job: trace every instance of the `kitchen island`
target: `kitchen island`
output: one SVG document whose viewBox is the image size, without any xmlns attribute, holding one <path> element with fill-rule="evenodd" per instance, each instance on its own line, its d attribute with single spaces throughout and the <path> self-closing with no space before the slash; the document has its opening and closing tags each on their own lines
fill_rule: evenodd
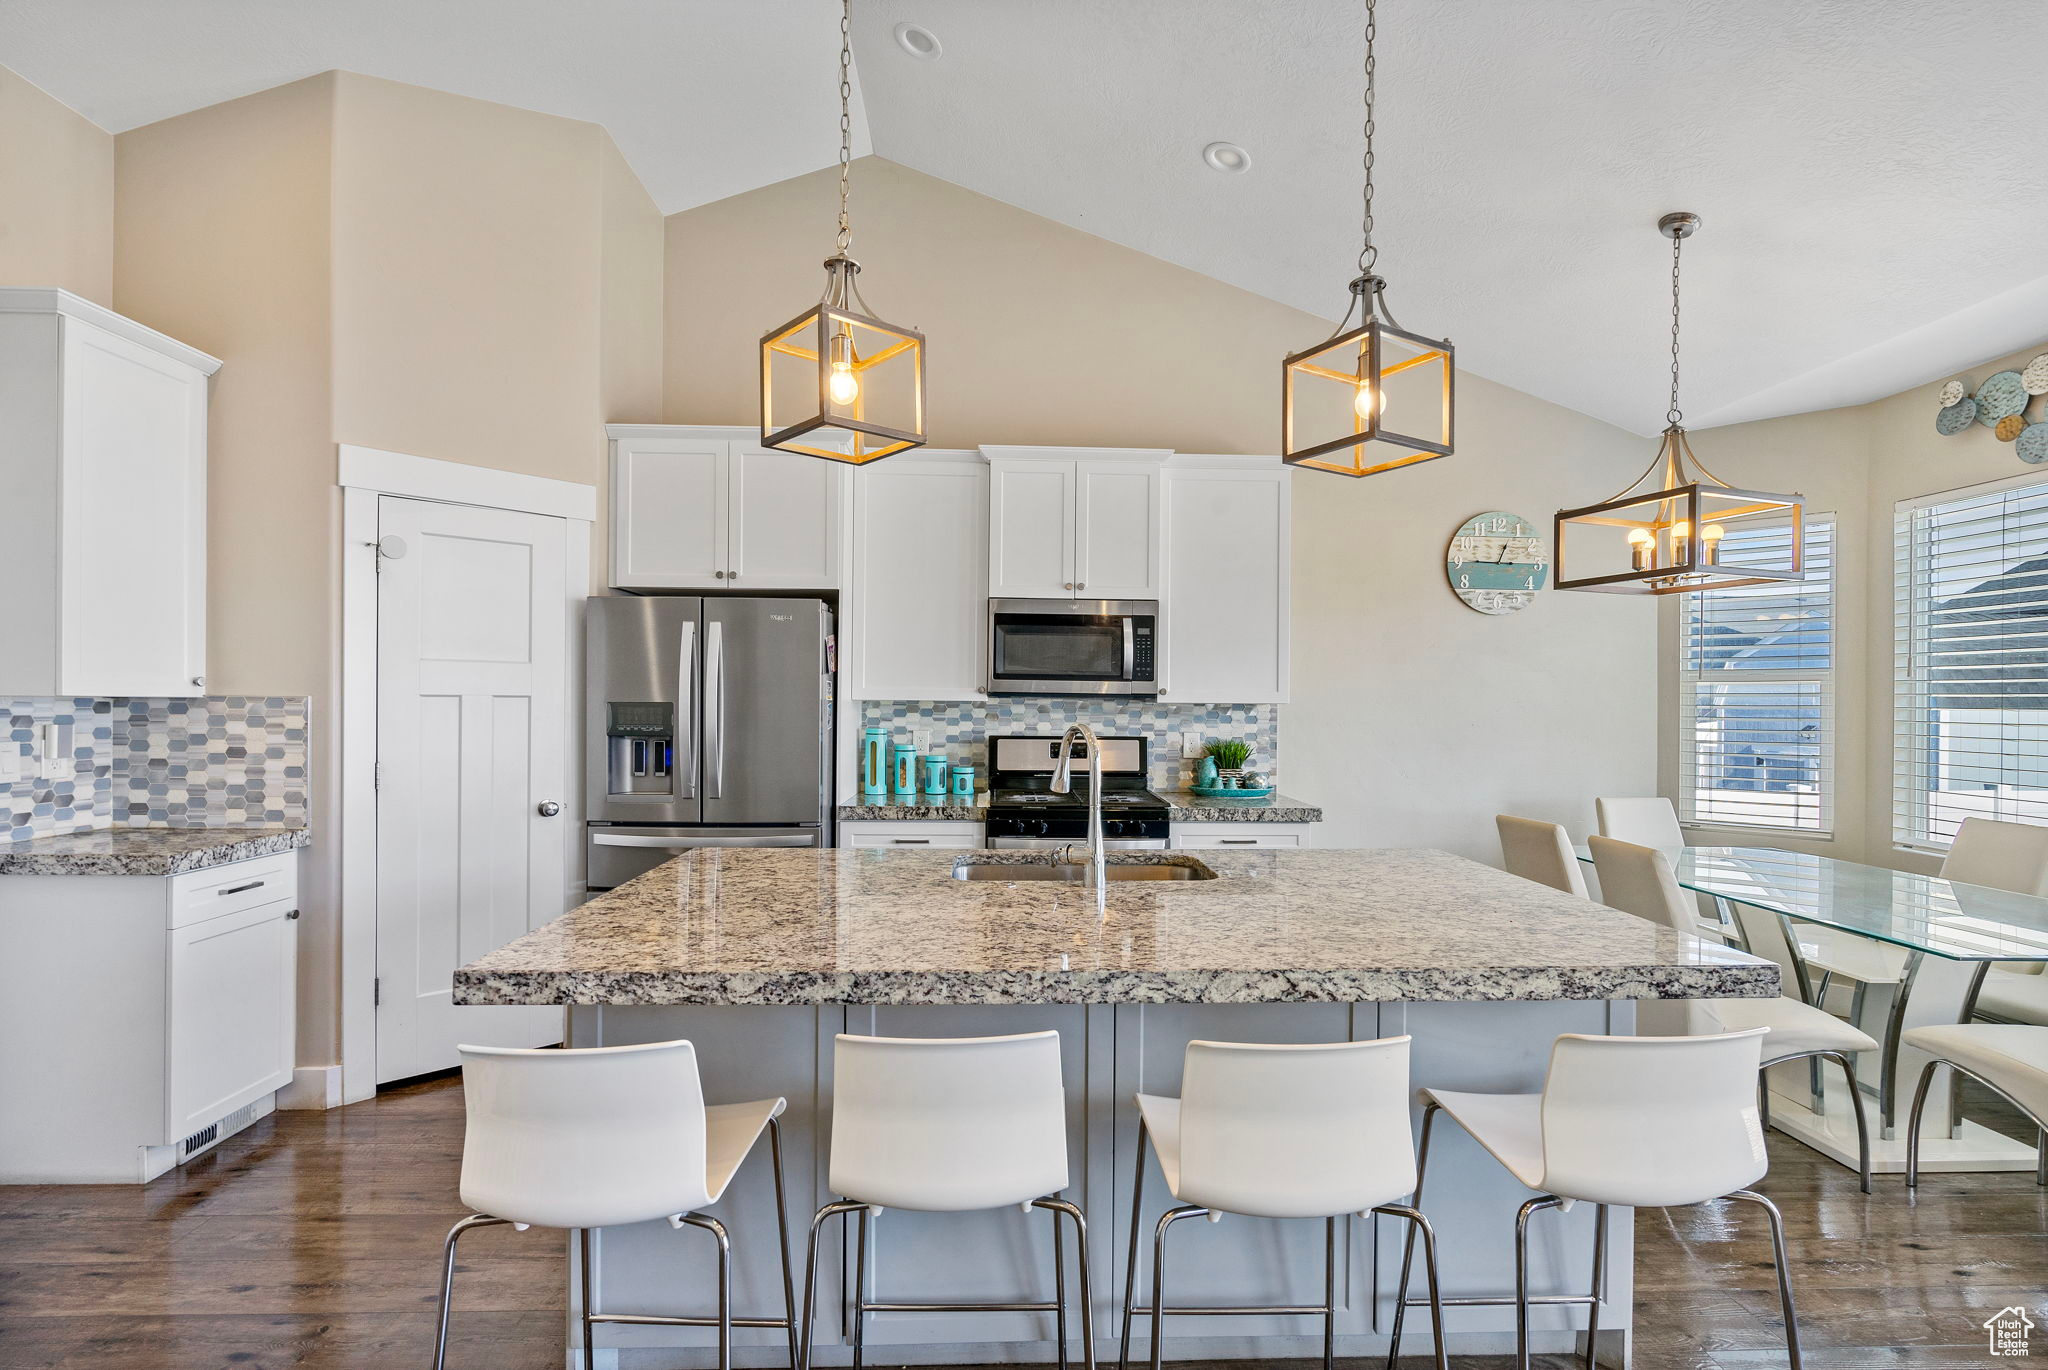
<svg viewBox="0 0 2048 1370">
<path fill-rule="evenodd" d="M 573 1046 L 694 1039 L 712 1102 L 783 1094 L 793 1227 L 823 1201 L 833 1034 L 978 1035 L 1058 1028 L 1065 1061 L 1073 1199 L 1088 1213 L 1100 1350 L 1111 1355 L 1128 1229 L 1136 1091 L 1175 1093 L 1187 1040 L 1334 1041 L 1413 1033 L 1413 1082 L 1458 1089 L 1537 1090 L 1558 1032 L 1631 1033 L 1636 999 L 1776 995 L 1777 967 L 1449 854 L 1430 850 L 1320 850 L 1121 854 L 1113 862 L 1170 862 L 1201 878 L 1112 883 L 1100 904 L 1091 886 L 975 867 L 1049 864 L 1051 853 L 702 848 L 681 857 L 456 972 L 457 1004 L 567 1004 Z M 943 1217 L 890 1211 L 878 1221 L 870 1295 L 894 1301 L 1050 1297 L 1050 1228 L 1008 1211 Z M 1312 1302 L 1321 1291 L 1322 1225 L 1233 1218 L 1176 1236 L 1171 1251 L 1177 1302 Z M 1439 1230 L 1447 1296 L 1502 1292 L 1512 1286 L 1511 1229 L 1523 1189 L 1455 1128 L 1440 1130 L 1425 1206 Z M 709 1307 L 710 1253 L 663 1223 L 603 1231 L 597 1245 L 598 1305 L 609 1312 L 676 1313 Z M 1025 1313 L 875 1314 L 868 1329 L 869 1360 L 889 1364 L 1052 1360 L 1049 1315 Z M 1354 1218 L 1341 1226 L 1340 1354 L 1385 1352 L 1403 1225 Z M 756 1315 L 780 1310 L 768 1170 L 751 1161 L 718 1209 L 734 1230 L 737 1311 Z M 1171 1359 L 1319 1355 L 1317 1319 L 1280 1317 L 1173 1319 Z M 1592 1213 L 1547 1214 L 1532 1242 L 1536 1292 L 1581 1291 L 1590 1270 Z M 697 1329 L 604 1326 L 598 1346 L 636 1349 L 625 1365 L 709 1365 L 709 1335 Z M 1602 1326 L 1604 1356 L 1621 1363 L 1630 1335 L 1629 1220 L 1617 1211 Z M 1448 1314 L 1454 1353 L 1500 1352 L 1513 1342 L 1509 1309 L 1463 1307 Z M 1567 1349 L 1584 1312 L 1539 1309 L 1537 1349 Z M 779 1364 L 787 1356 L 776 1332 L 740 1333 L 742 1363 Z M 817 1331 L 824 1364 L 851 1360 L 840 1319 L 827 1311 Z M 820 1281 L 824 1309 L 835 1309 L 850 1255 L 836 1241 Z M 1167 1202 L 1155 1174 L 1147 1191 L 1148 1223 Z"/>
</svg>

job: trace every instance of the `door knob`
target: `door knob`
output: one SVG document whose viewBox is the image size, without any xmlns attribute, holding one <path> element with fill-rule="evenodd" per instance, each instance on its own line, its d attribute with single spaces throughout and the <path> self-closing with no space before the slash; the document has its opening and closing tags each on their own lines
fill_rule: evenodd
<svg viewBox="0 0 2048 1370">
<path fill-rule="evenodd" d="M 556 801 L 543 801 L 537 805 L 537 812 L 544 817 L 553 817 L 559 815 L 562 806 Z"/>
</svg>

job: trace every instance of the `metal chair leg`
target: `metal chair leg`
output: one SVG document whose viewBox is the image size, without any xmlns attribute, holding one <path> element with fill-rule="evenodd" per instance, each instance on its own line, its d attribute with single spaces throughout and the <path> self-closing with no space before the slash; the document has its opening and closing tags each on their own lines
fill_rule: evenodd
<svg viewBox="0 0 2048 1370">
<path fill-rule="evenodd" d="M 1543 1195 L 1527 1201 L 1519 1208 L 1516 1220 L 1515 1247 L 1516 1275 L 1515 1309 L 1516 1317 L 1516 1370 L 1530 1370 L 1529 1328 L 1530 1318 L 1527 1234 L 1530 1217 L 1537 1211 L 1560 1206 L 1562 1201 L 1555 1196 Z"/>
<path fill-rule="evenodd" d="M 479 1227 L 504 1224 L 508 1221 L 476 1213 L 456 1222 L 449 1232 L 444 1241 L 444 1263 L 438 1320 L 434 1370 L 445 1370 L 452 1292 L 458 1241 L 465 1232 Z"/>
<path fill-rule="evenodd" d="M 785 1304 L 791 1370 L 799 1370 L 800 1355 L 797 1307 L 795 1293 L 788 1220 L 785 1178 L 779 1120 L 771 1118 L 768 1123 L 776 1200 L 777 1230 Z"/>
<path fill-rule="evenodd" d="M 1134 1286 L 1138 1268 L 1142 1210 L 1148 1133 L 1141 1119 L 1137 1136 L 1132 1201 L 1132 1208 L 1118 1365 L 1119 1370 L 1128 1370 L 1133 1317 Z M 1154 1325 L 1152 1335 L 1156 1339 L 1159 1329 Z"/>
<path fill-rule="evenodd" d="M 679 1215 L 679 1222 L 710 1231 L 718 1242 L 718 1370 L 731 1370 L 732 1329 L 731 1280 L 731 1247 L 728 1231 L 717 1218 L 697 1214 Z"/>
<path fill-rule="evenodd" d="M 1405 1243 L 1400 1277 L 1396 1291 L 1387 1370 L 1395 1370 L 1403 1331 L 1407 1296 L 1416 1236 L 1416 1224 L 1411 1221 Z M 1419 1212 L 1433 1125 L 1440 1107 L 1433 1102 L 1425 1105 L 1418 1151 L 1416 1188 L 1412 1196 L 1413 1208 Z M 1438 1335 L 1441 1340 L 1441 1327 L 1439 1322 Z M 1433 1231 L 1427 1234 L 1433 1242 Z"/>
<path fill-rule="evenodd" d="M 1869 1127 L 1865 1103 L 1861 1093 L 1852 1058 L 1848 1053 L 1824 1053 L 1828 1058 L 1836 1061 L 1844 1072 L 1849 1096 L 1857 1125 L 1859 1146 L 1859 1167 L 1862 1193 L 1869 1194 L 1873 1192 Z"/>
<path fill-rule="evenodd" d="M 1909 1116 L 1907 1139 L 1906 1187 L 1910 1190 L 1917 1188 L 1918 1178 L 1919 1146 L 1923 1111 L 1934 1074 L 1942 1062 L 1931 1059 L 1923 1069 L 1917 1084 Z"/>
<path fill-rule="evenodd" d="M 1599 1204 L 1594 1207 L 1596 1228 L 1593 1258 L 1593 1274 L 1591 1292 L 1593 1302 L 1589 1305 L 1585 1362 L 1586 1370 L 1596 1370 L 1596 1351 L 1599 1328 L 1600 1302 L 1605 1288 L 1608 1238 L 1609 1232 L 1609 1210 L 1607 1205 Z"/>
<path fill-rule="evenodd" d="M 1163 1350 L 1164 1284 L 1163 1258 L 1165 1237 L 1169 1228 L 1176 1222 L 1189 1217 L 1205 1215 L 1208 1210 L 1199 1206 L 1187 1205 L 1168 1210 L 1158 1221 L 1153 1244 L 1151 1352 L 1151 1370 L 1160 1370 Z"/>
<path fill-rule="evenodd" d="M 864 1356 L 865 1308 L 867 1291 L 865 1278 L 867 1264 L 872 1210 L 864 1205 L 859 1211 L 857 1224 L 855 1274 L 852 1306 L 853 1318 L 853 1345 L 852 1364 L 853 1370 L 863 1370 Z"/>
<path fill-rule="evenodd" d="M 1324 1370 L 1335 1370 L 1336 1256 L 1337 1228 L 1336 1218 L 1326 1218 L 1326 1235 L 1324 1339 Z"/>
<path fill-rule="evenodd" d="M 806 1259 L 805 1289 L 802 1310 L 802 1326 L 799 1341 L 798 1370 L 808 1370 L 811 1360 L 815 1315 L 818 1244 L 820 1230 L 827 1219 L 863 1209 L 863 1205 L 841 1200 L 821 1206 L 814 1216 L 810 1229 Z"/>
<path fill-rule="evenodd" d="M 580 1266 L 582 1359 L 583 1370 L 594 1370 L 594 1247 L 592 1229 L 579 1229 L 579 1262 Z"/>
<path fill-rule="evenodd" d="M 1067 1216 L 1075 1225 L 1077 1258 L 1076 1262 L 1080 1307 L 1081 1335 L 1085 1370 L 1096 1370 L 1095 1344 L 1092 1315 L 1092 1282 L 1087 1245 L 1085 1218 L 1077 1206 L 1063 1199 L 1055 1198 L 1037 1200 L 1035 1205 L 1052 1210 L 1056 1223 L 1060 1215 Z"/>
<path fill-rule="evenodd" d="M 1803 1366 L 1781 1214 L 1775 1204 L 1762 1194 L 1747 1190 L 1732 1192 L 1728 1197 L 1754 1203 L 1764 1208 L 1769 1220 L 1785 1329 L 1789 1370 L 1803 1370 Z"/>
<path fill-rule="evenodd" d="M 1059 1370 L 1068 1370 L 1068 1328 L 1062 1216 L 1055 1210 L 1051 1215 L 1053 1247 L 1054 1285 L 1056 1309 L 1055 1316 L 1055 1327 L 1057 1344 L 1056 1357 Z"/>
<path fill-rule="evenodd" d="M 2048 1187 L 2048 1128 L 2037 1129 L 2037 1185 Z"/>
<path fill-rule="evenodd" d="M 1386 1205 L 1375 1208 L 1373 1212 L 1403 1218 L 1409 1223 L 1411 1243 L 1418 1228 L 1423 1242 L 1425 1269 L 1434 1334 L 1436 1370 L 1448 1370 L 1441 1294 L 1439 1285 L 1435 1238 L 1432 1225 L 1418 1209 L 1410 1206 Z M 1390 1355 L 1398 1355 L 1398 1327 L 1399 1315 L 1397 1311 L 1397 1332 Z M 1405 1302 L 1397 1302 L 1397 1310 L 1405 1309 Z M 1400 1298 L 1405 1300 L 1405 1290 Z"/>
</svg>

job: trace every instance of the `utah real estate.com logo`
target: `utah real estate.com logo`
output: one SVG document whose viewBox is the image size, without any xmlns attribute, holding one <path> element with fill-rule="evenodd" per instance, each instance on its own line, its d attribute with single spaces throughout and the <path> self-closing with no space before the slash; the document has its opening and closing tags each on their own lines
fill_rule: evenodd
<svg viewBox="0 0 2048 1370">
<path fill-rule="evenodd" d="M 1988 1351 L 1991 1356 L 2029 1356 L 2028 1337 L 2035 1324 L 2024 1307 L 2016 1305 L 2004 1309 L 1982 1324 L 1988 1334 Z"/>
</svg>

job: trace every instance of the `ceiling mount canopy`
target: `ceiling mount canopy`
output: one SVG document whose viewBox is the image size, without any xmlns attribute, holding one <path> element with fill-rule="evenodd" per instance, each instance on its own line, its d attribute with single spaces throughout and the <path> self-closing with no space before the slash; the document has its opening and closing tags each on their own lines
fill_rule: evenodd
<svg viewBox="0 0 2048 1370">
<path fill-rule="evenodd" d="M 1376 272 L 1378 249 L 1373 241 L 1374 151 L 1376 82 L 1376 0 L 1367 0 L 1364 68 L 1361 249 L 1346 311 L 1329 339 L 1284 358 L 1282 458 L 1286 463 L 1360 478 L 1449 455 L 1453 452 L 1453 348 L 1448 340 L 1431 339 L 1402 329 L 1385 304 L 1386 280 Z"/>
<path fill-rule="evenodd" d="M 842 0 L 838 94 L 840 101 L 839 210 L 835 252 L 823 262 L 827 283 L 816 305 L 763 336 L 760 345 L 762 442 L 765 446 L 858 466 L 925 443 L 924 336 L 918 331 L 884 322 L 865 304 L 855 279 L 862 268 L 850 255 L 851 72 L 850 0 Z"/>
<path fill-rule="evenodd" d="M 1803 497 L 1736 488 L 1709 472 L 1692 453 L 1680 406 L 1680 314 L 1682 243 L 1700 228 L 1700 216 L 1684 211 L 1665 214 L 1656 226 L 1671 241 L 1671 387 L 1665 427 L 1656 456 L 1641 477 L 1606 501 L 1556 514 L 1555 549 L 1559 589 L 1661 595 L 1803 579 Z"/>
</svg>

